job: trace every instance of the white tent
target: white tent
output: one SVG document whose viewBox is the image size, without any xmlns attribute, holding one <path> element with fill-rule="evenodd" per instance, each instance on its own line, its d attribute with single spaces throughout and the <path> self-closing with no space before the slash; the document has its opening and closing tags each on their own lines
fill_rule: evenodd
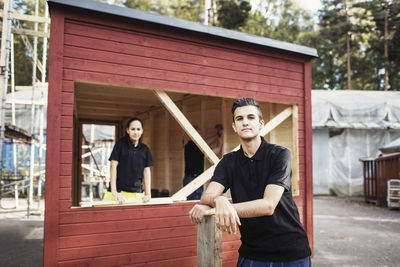
<svg viewBox="0 0 400 267">
<path fill-rule="evenodd" d="M 400 92 L 366 91 L 345 90 L 335 91 L 312 90 L 312 102 L 313 152 L 313 174 L 314 194 L 335 194 L 345 196 L 354 196 L 361 195 L 363 191 L 363 174 L 362 165 L 358 158 L 367 157 L 377 157 L 380 153 L 379 149 L 394 140 L 400 137 Z"/>
</svg>

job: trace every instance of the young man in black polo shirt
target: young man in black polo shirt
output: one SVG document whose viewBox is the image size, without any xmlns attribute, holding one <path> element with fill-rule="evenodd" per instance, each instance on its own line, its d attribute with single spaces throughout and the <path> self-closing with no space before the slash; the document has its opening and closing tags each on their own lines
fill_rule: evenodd
<svg viewBox="0 0 400 267">
<path fill-rule="evenodd" d="M 300 222 L 299 214 L 291 193 L 291 172 L 290 153 L 286 148 L 266 142 L 260 135 L 260 131 L 264 125 L 261 111 L 257 102 L 250 98 L 243 98 L 236 101 L 232 107 L 233 121 L 233 130 L 238 134 L 242 147 L 237 151 L 226 154 L 218 164 L 207 190 L 203 194 L 199 204 L 194 206 L 189 214 L 191 219 L 194 223 L 201 223 L 203 216 L 215 215 L 215 222 L 218 228 L 229 233 L 236 233 L 238 225 L 240 230 L 242 243 L 239 252 L 238 266 L 242 267 L 249 266 L 311 266 L 310 256 L 311 252 L 306 233 Z M 222 194 L 229 189 L 231 190 L 233 204 Z"/>
</svg>

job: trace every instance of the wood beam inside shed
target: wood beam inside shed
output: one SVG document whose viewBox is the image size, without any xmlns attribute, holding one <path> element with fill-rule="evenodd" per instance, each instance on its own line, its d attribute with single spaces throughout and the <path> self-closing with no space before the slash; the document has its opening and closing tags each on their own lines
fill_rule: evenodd
<svg viewBox="0 0 400 267">
<path fill-rule="evenodd" d="M 180 190 L 174 194 L 171 198 L 175 201 L 181 201 L 186 200 L 187 197 L 205 183 L 210 180 L 213 174 L 215 168 L 219 160 L 214 165 L 209 168 Z M 263 128 L 260 133 L 263 137 L 273 130 L 289 117 L 293 114 L 293 107 L 288 107 L 268 122 Z M 232 151 L 238 150 L 240 146 L 236 146 Z"/>
</svg>

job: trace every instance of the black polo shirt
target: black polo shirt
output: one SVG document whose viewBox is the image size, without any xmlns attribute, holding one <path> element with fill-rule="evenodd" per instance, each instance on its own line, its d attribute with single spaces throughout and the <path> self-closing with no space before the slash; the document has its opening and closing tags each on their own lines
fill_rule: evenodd
<svg viewBox="0 0 400 267">
<path fill-rule="evenodd" d="M 143 173 L 145 167 L 153 166 L 153 162 L 151 154 L 149 148 L 144 144 L 140 142 L 136 148 L 131 141 L 128 135 L 126 135 L 122 138 L 115 144 L 109 160 L 113 160 L 118 161 L 117 172 L 117 191 L 137 192 L 141 192 Z"/>
<path fill-rule="evenodd" d="M 306 233 L 300 221 L 299 214 L 291 193 L 291 172 L 290 153 L 288 149 L 280 146 L 268 143 L 262 137 L 262 143 L 254 156 L 249 158 L 244 154 L 242 148 L 238 150 L 225 155 L 222 160 L 218 163 L 211 181 L 217 182 L 221 184 L 225 187 L 225 191 L 231 189 L 233 203 L 245 202 L 263 198 L 265 189 L 268 184 L 275 184 L 284 187 L 284 192 L 275 210 L 273 215 L 250 218 L 240 218 L 242 224 L 239 228 L 242 242 L 239 252 L 240 256 L 250 259 L 261 261 L 292 261 L 310 256 L 311 252 Z"/>
<path fill-rule="evenodd" d="M 204 155 L 202 152 L 193 141 L 189 141 L 185 146 L 184 150 L 185 168 L 185 176 L 194 175 L 199 175 L 203 172 L 204 168 Z"/>
</svg>

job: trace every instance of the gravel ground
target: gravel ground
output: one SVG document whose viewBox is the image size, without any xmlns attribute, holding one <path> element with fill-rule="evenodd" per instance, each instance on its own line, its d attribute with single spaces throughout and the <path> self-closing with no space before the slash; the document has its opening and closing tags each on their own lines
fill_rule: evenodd
<svg viewBox="0 0 400 267">
<path fill-rule="evenodd" d="M 373 205 L 364 203 L 362 199 L 329 197 L 314 197 L 314 253 L 313 266 L 319 267 L 355 266 L 366 267 L 391 266 L 396 267 L 400 266 L 400 210 L 390 210 L 384 207 L 377 207 Z"/>
</svg>

